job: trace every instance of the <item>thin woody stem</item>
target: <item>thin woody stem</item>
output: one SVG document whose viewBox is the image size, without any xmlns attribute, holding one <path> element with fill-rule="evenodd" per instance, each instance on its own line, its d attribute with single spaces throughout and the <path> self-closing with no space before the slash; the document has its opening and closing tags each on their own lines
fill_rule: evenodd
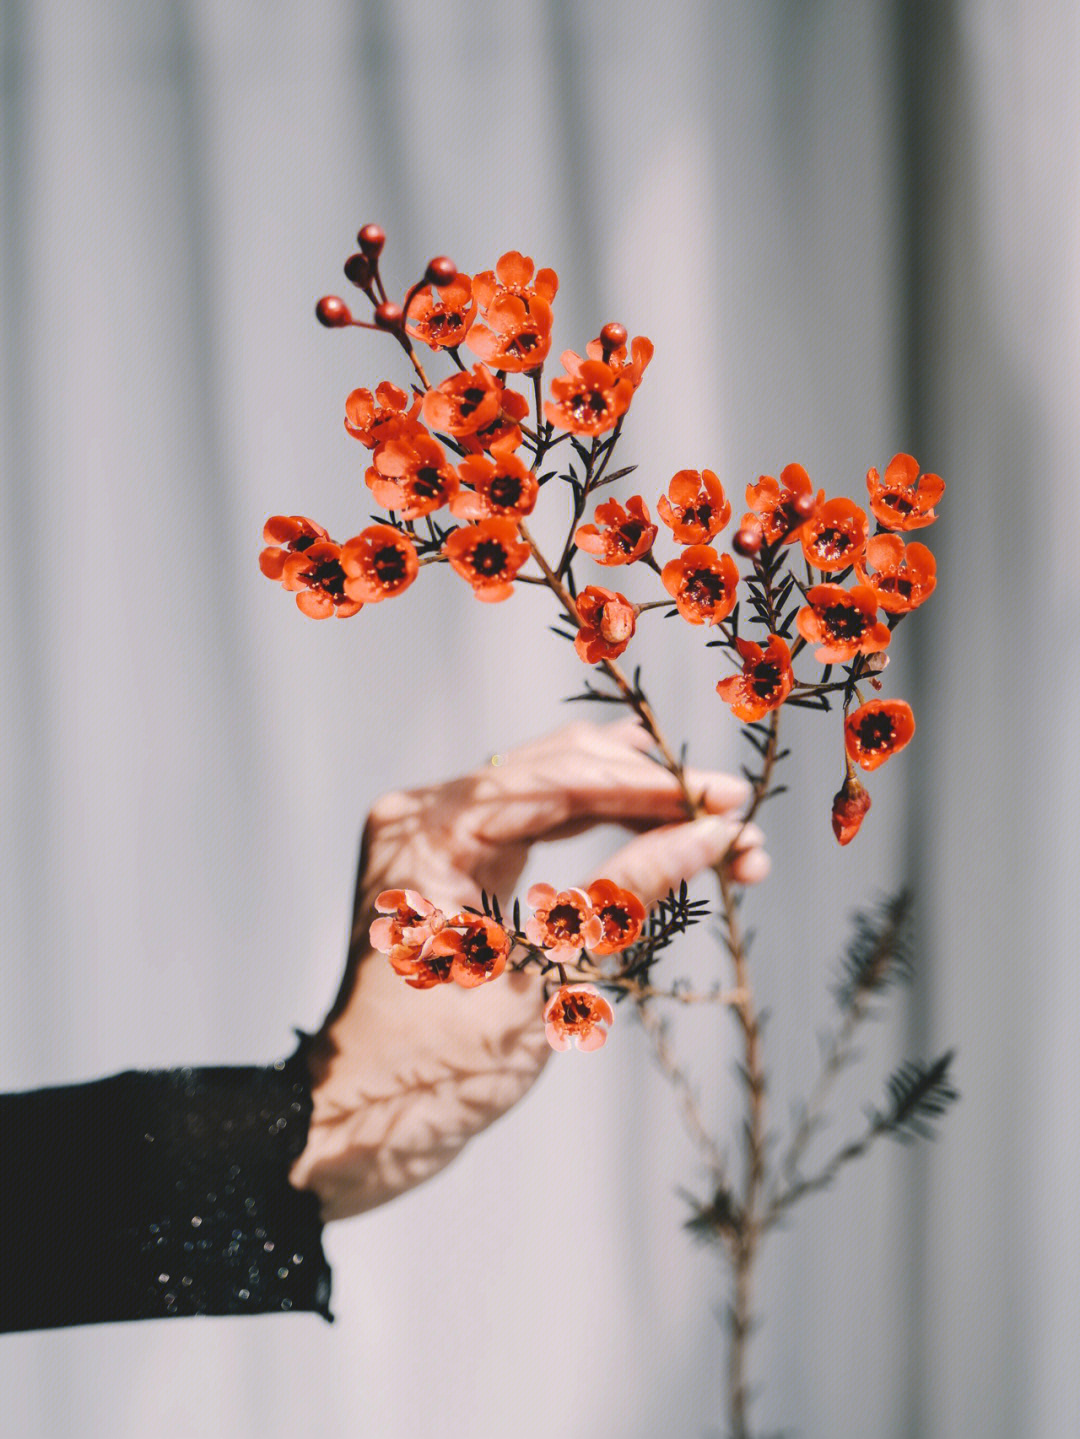
<svg viewBox="0 0 1080 1439">
<path fill-rule="evenodd" d="M 778 750 L 779 710 L 773 710 L 763 764 L 738 830 L 716 868 L 720 885 L 725 941 L 734 968 L 735 986 L 731 1005 L 743 1036 L 749 1105 L 745 1178 L 740 1222 L 733 1241 L 734 1293 L 728 1363 L 730 1417 L 734 1439 L 748 1439 L 746 1351 L 752 1320 L 752 1278 L 754 1262 L 765 1225 L 761 1207 L 765 1175 L 765 1083 L 761 1049 L 761 1031 L 751 984 L 745 942 L 739 927 L 735 890 L 728 866 L 740 838 L 766 796 Z M 652 1013 L 646 996 L 636 998 L 637 1007 L 658 1059 L 678 1093 L 685 1122 L 717 1174 L 722 1174 L 717 1147 L 703 1126 L 688 1081 L 671 1056 L 659 1021 Z M 701 802 L 689 792 L 683 767 L 665 739 L 649 702 L 613 660 L 603 660 L 602 665 L 656 744 L 665 766 L 678 782 L 691 817 L 701 813 Z M 574 623 L 582 623 L 574 598 L 559 575 L 551 568 L 524 523 L 518 527 L 546 581 Z M 771 625 L 776 625 L 772 588 L 768 570 L 758 565 Z"/>
<path fill-rule="evenodd" d="M 691 817 L 701 812 L 700 802 L 691 795 L 687 787 L 683 767 L 674 755 L 661 730 L 649 703 L 633 686 L 619 665 L 614 660 L 606 659 L 601 662 L 604 669 L 618 687 L 626 703 L 639 718 L 663 756 L 663 764 L 678 782 Z M 575 602 L 567 587 L 547 562 L 523 520 L 519 525 L 519 531 L 544 575 L 546 582 L 562 604 L 574 623 L 581 626 L 582 621 Z"/>
<path fill-rule="evenodd" d="M 675 1059 L 668 1044 L 665 1026 L 649 1004 L 639 998 L 636 1005 L 639 1018 L 651 1040 L 657 1061 L 678 1095 L 680 1111 L 688 1133 L 703 1155 L 717 1185 L 722 1184 L 725 1167 L 722 1154 L 704 1123 L 689 1079 Z"/>
<path fill-rule="evenodd" d="M 833 1084 L 851 1057 L 853 1035 L 864 1013 L 864 1006 L 856 1001 L 843 1020 L 830 1045 L 814 1088 L 807 1102 L 780 1167 L 791 1189 L 798 1185 L 798 1165 L 814 1133 Z M 766 1207 L 766 1223 L 777 1202 L 779 1189 L 772 1194 Z"/>
<path fill-rule="evenodd" d="M 739 926 L 734 885 L 725 863 L 716 866 L 722 902 L 725 943 L 732 962 L 736 988 L 743 998 L 733 1008 L 742 1035 L 748 1102 L 744 1188 L 739 1224 L 733 1242 L 734 1290 L 731 1312 L 728 1357 L 728 1400 L 732 1439 L 749 1439 L 747 1408 L 749 1399 L 746 1358 L 752 1318 L 754 1264 L 766 1224 L 762 1211 L 765 1176 L 765 1076 L 761 1051 L 761 1028 L 750 980 L 746 943 Z M 751 799 L 731 848 L 759 809 L 768 791 L 778 751 L 779 709 L 772 710 L 761 772 L 755 779 Z M 757 558 L 754 563 L 763 591 L 771 630 L 778 624 L 771 580 L 771 565 Z"/>
<path fill-rule="evenodd" d="M 817 1174 L 794 1183 L 775 1197 L 762 1217 L 762 1232 L 774 1226 L 788 1207 L 806 1195 L 828 1187 L 844 1166 L 865 1154 L 876 1140 L 890 1130 L 888 1119 L 882 1115 L 870 1124 L 859 1139 L 852 1141 L 836 1152 Z"/>
</svg>

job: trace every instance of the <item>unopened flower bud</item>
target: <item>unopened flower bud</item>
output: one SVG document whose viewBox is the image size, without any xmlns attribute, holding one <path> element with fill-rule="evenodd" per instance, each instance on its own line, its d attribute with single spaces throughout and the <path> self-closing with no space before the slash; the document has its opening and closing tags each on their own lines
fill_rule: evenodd
<svg viewBox="0 0 1080 1439">
<path fill-rule="evenodd" d="M 610 644 L 624 644 L 635 632 L 637 610 L 633 604 L 616 599 L 605 603 L 602 610 L 599 631 L 602 638 Z"/>
<path fill-rule="evenodd" d="M 425 279 L 427 283 L 437 288 L 443 288 L 452 283 L 458 273 L 456 265 L 453 260 L 446 256 L 437 256 L 429 261 L 425 274 Z"/>
<path fill-rule="evenodd" d="M 386 237 L 383 229 L 376 224 L 366 224 L 360 230 L 357 237 L 358 243 L 364 255 L 371 259 L 377 258 L 383 249 Z"/>
<path fill-rule="evenodd" d="M 336 296 L 328 295 L 319 299 L 316 308 L 316 319 L 324 326 L 330 328 L 337 328 L 352 325 L 352 316 L 348 307 L 342 299 Z"/>
<path fill-rule="evenodd" d="M 367 257 L 361 253 L 355 253 L 346 260 L 344 267 L 344 271 L 346 278 L 360 289 L 365 290 L 371 285 L 373 274 L 371 265 Z"/>
<path fill-rule="evenodd" d="M 889 654 L 882 652 L 877 652 L 863 658 L 863 666 L 866 671 L 876 674 L 881 673 L 888 665 L 890 661 Z"/>
<path fill-rule="evenodd" d="M 375 325 L 382 329 L 392 331 L 402 330 L 404 320 L 403 312 L 400 306 L 392 302 L 385 302 L 378 305 L 374 312 Z"/>
<path fill-rule="evenodd" d="M 601 329 L 599 337 L 605 356 L 624 345 L 627 340 L 627 328 L 618 322 L 609 322 Z"/>
<path fill-rule="evenodd" d="M 734 548 L 738 553 L 748 557 L 757 554 L 761 547 L 764 533 L 759 525 L 743 524 L 734 534 L 732 542 Z"/>
<path fill-rule="evenodd" d="M 817 503 L 812 493 L 808 492 L 801 492 L 791 500 L 790 505 L 792 511 L 800 521 L 806 521 L 814 515 Z"/>
<path fill-rule="evenodd" d="M 855 775 L 851 774 L 845 780 L 844 784 L 834 797 L 832 808 L 832 826 L 835 837 L 842 846 L 851 842 L 858 832 L 863 819 L 871 806 L 870 796 Z"/>
</svg>

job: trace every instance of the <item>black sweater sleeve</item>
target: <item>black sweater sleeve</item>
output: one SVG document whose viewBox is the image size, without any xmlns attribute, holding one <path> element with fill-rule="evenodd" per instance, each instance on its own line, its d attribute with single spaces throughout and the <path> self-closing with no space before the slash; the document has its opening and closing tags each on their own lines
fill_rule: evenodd
<svg viewBox="0 0 1080 1439">
<path fill-rule="evenodd" d="M 0 1132 L 5 1160 L 0 1199 L 3 1262 L 0 1271 L 0 1332 L 130 1319 L 293 1310 L 329 1314 L 330 1271 L 323 1254 L 317 1196 L 289 1185 L 288 1169 L 304 1147 L 311 1113 L 306 1036 L 290 1059 L 266 1067 L 203 1068 L 124 1073 L 86 1084 L 0 1096 Z"/>
</svg>

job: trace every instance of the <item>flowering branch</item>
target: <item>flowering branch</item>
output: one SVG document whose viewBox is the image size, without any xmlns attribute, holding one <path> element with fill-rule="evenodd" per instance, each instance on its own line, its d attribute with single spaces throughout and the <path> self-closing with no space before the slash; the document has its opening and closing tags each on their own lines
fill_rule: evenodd
<svg viewBox="0 0 1080 1439">
<path fill-rule="evenodd" d="M 829 818 L 841 846 L 855 839 L 872 803 L 857 771 L 874 771 L 912 741 L 916 720 L 904 700 L 863 697 L 862 685 L 878 691 L 897 624 L 933 594 L 937 567 L 926 545 L 903 537 L 934 522 L 945 483 L 904 453 L 866 474 L 869 513 L 846 495 L 827 498 L 797 463 L 748 485 L 729 553 L 714 547 L 732 517 L 732 504 L 714 471 L 679 469 L 656 500 L 657 524 L 641 494 L 605 500 L 585 519 L 596 492 L 633 473 L 633 465 L 612 468 L 629 409 L 654 352 L 651 342 L 612 321 L 579 354 L 563 353 L 564 373 L 544 384 L 558 276 L 512 250 L 491 270 L 467 276 L 444 255 L 432 259 L 398 306 L 389 296 L 379 267 L 386 237 L 379 226 L 365 225 L 344 274 L 371 305 L 371 320 L 357 319 L 339 296 L 323 296 L 315 313 L 326 328 L 382 330 L 403 350 L 416 377 L 408 390 L 386 380 L 345 400 L 345 430 L 370 453 L 363 481 L 383 515 L 341 543 L 305 515 L 273 515 L 264 527 L 263 574 L 285 587 L 310 619 L 347 618 L 405 592 L 424 569 L 444 564 L 486 604 L 508 601 L 519 583 L 546 586 L 561 608 L 555 630 L 612 689 L 588 679 L 575 699 L 622 705 L 637 718 L 680 790 L 688 819 L 705 811 L 687 778 L 686 755 L 667 740 L 636 666 L 630 679 L 620 663 L 643 614 L 655 610 L 714 636 L 705 643 L 736 667 L 714 684 L 757 757 L 743 768 L 751 794 L 717 871 L 720 933 L 733 980 L 727 988 L 655 983 L 653 971 L 670 945 L 706 912 L 681 885 L 648 911 L 640 897 L 604 878 L 583 889 L 533 885 L 525 922 L 517 899 L 507 919 L 497 896 L 482 894 L 482 908 L 448 915 L 411 889 L 380 893 L 370 942 L 412 988 L 454 983 L 470 988 L 496 981 L 508 969 L 535 969 L 548 980 L 545 1032 L 553 1048 L 600 1049 L 615 1015 L 604 993 L 632 1001 L 710 1177 L 711 1197 L 695 1204 L 688 1228 L 724 1245 L 734 1273 L 727 1371 L 730 1422 L 735 1439 L 748 1437 L 747 1343 L 753 1320 L 752 1279 L 762 1240 L 800 1198 L 823 1188 L 882 1135 L 922 1136 L 956 1097 L 949 1076 L 951 1053 L 929 1066 L 907 1063 L 892 1076 L 886 1108 L 873 1111 L 867 1129 L 807 1178 L 799 1170 L 837 1076 L 854 1058 L 854 1037 L 876 994 L 908 970 L 900 939 L 905 901 L 894 901 L 874 921 L 862 916 L 837 994 L 842 1017 L 778 1168 L 770 1174 L 766 1142 L 766 1086 L 762 1034 L 731 861 L 761 805 L 786 789 L 774 783 L 783 706 L 829 712 L 840 695 L 844 774 Z M 734 1183 L 655 1007 L 658 1001 L 715 1004 L 733 1014 L 741 1041 L 746 1110 L 741 1174 Z M 528 518 L 553 482 L 569 490 L 570 524 L 552 561 L 535 540 Z M 633 573 L 667 595 L 635 601 L 617 590 L 581 582 L 580 563 Z M 444 381 L 430 382 L 416 346 L 447 354 L 454 369 Z M 661 523 L 677 550 L 664 564 L 653 554 Z M 817 678 L 797 678 L 811 651 Z M 564 468 L 541 469 L 557 449 Z"/>
</svg>

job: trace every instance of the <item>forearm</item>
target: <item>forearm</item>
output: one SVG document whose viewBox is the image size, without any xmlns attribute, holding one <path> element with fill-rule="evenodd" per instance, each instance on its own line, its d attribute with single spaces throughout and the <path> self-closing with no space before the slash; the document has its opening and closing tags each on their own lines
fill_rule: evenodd
<svg viewBox="0 0 1080 1439">
<path fill-rule="evenodd" d="M 318 1198 L 288 1184 L 288 1170 L 307 1139 L 311 1100 L 303 1047 L 288 1060 L 274 1066 L 129 1072 L 87 1084 L 0 1096 L 0 1115 L 7 1158 L 0 1208 L 5 1244 L 5 1274 L 0 1289 L 0 1330 L 8 1331 L 141 1318 L 305 1310 L 328 1315 L 330 1272 L 322 1251 Z"/>
</svg>

